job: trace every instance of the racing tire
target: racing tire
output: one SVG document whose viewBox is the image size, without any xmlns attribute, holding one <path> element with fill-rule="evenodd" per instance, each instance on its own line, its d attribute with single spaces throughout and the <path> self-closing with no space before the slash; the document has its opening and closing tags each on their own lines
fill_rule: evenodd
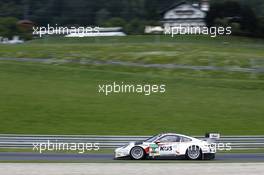
<svg viewBox="0 0 264 175">
<path fill-rule="evenodd" d="M 197 146 L 193 145 L 191 146 L 186 150 L 186 154 L 185 155 L 188 160 L 200 160 L 202 157 L 202 152 L 200 148 Z"/>
<path fill-rule="evenodd" d="M 146 158 L 146 154 L 143 148 L 139 146 L 136 146 L 132 148 L 130 152 L 130 158 L 133 160 L 142 160 Z"/>
</svg>

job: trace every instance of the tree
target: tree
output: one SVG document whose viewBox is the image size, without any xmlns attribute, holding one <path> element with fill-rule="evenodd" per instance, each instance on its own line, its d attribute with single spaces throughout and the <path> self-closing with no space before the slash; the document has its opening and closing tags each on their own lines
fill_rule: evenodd
<svg viewBox="0 0 264 175">
<path fill-rule="evenodd" d="M 107 22 L 107 21 L 110 17 L 110 12 L 106 9 L 103 9 L 99 10 L 96 14 L 96 24 L 100 26 L 101 25 L 102 25 Z"/>
<path fill-rule="evenodd" d="M 145 22 L 140 20 L 136 18 L 132 20 L 125 26 L 125 32 L 129 34 L 142 34 L 144 33 L 145 23 Z"/>
<path fill-rule="evenodd" d="M 126 22 L 123 18 L 115 17 L 110 19 L 106 22 L 105 22 L 103 26 L 108 27 L 125 27 L 126 23 Z"/>
<path fill-rule="evenodd" d="M 246 4 L 242 4 L 236 1 L 225 1 L 221 2 L 213 3 L 210 10 L 207 15 L 206 19 L 208 26 L 219 26 L 219 25 L 235 27 L 236 32 L 235 33 L 237 34 L 254 35 L 258 29 L 258 23 L 256 14 L 254 12 L 251 7 Z"/>
<path fill-rule="evenodd" d="M 14 36 L 17 35 L 25 39 L 29 39 L 32 37 L 29 34 L 29 32 L 21 28 L 17 25 L 18 19 L 13 17 L 9 17 L 3 18 L 4 17 L 0 18 L 0 35 L 1 37 L 5 37 L 10 39 Z"/>
</svg>

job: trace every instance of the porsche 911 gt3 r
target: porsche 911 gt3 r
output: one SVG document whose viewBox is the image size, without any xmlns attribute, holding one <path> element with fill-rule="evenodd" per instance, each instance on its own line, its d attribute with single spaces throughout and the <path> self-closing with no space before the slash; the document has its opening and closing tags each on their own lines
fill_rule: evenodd
<svg viewBox="0 0 264 175">
<path fill-rule="evenodd" d="M 135 160 L 141 160 L 147 157 L 165 157 L 175 156 L 173 157 L 183 156 L 191 160 L 205 159 L 209 160 L 215 158 L 216 149 L 209 141 L 205 141 L 201 140 L 188 136 L 179 134 L 171 133 L 167 133 L 165 134 L 161 134 L 153 136 L 142 142 L 132 142 L 126 145 L 115 150 L 115 158 L 129 157 Z"/>
</svg>

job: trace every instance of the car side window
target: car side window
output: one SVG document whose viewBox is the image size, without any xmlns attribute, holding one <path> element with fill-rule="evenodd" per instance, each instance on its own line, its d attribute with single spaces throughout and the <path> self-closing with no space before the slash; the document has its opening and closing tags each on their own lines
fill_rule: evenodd
<svg viewBox="0 0 264 175">
<path fill-rule="evenodd" d="M 162 137 L 159 141 L 162 142 L 180 142 L 180 137 L 179 136 L 169 135 L 167 136 Z"/>
<path fill-rule="evenodd" d="M 191 142 L 192 140 L 190 138 L 182 137 L 181 138 L 181 142 Z"/>
</svg>

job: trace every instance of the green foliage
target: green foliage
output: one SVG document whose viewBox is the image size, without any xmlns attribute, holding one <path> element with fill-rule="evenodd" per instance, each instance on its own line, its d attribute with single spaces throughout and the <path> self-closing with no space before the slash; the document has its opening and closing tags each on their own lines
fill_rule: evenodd
<svg viewBox="0 0 264 175">
<path fill-rule="evenodd" d="M 236 35 L 236 34 L 240 34 L 242 31 L 241 32 L 241 27 L 240 23 L 234 22 L 233 21 L 230 25 L 232 28 L 232 33 Z"/>
<path fill-rule="evenodd" d="M 264 17 L 263 17 L 259 19 L 259 24 L 258 22 L 259 28 L 258 34 L 262 36 L 264 36 Z"/>
<path fill-rule="evenodd" d="M 107 23 L 105 22 L 109 19 L 110 15 L 110 12 L 109 11 L 105 9 L 102 9 L 97 12 L 96 13 L 96 24 L 101 26 L 105 23 Z"/>
<path fill-rule="evenodd" d="M 257 31 L 259 30 L 258 25 L 258 20 L 256 14 L 248 4 L 244 4 L 234 0 L 232 1 L 226 1 L 216 2 L 211 4 L 211 8 L 207 15 L 206 21 L 209 26 L 216 26 L 220 25 L 227 26 L 234 26 L 235 28 L 235 33 L 237 34 L 256 35 Z"/>
<path fill-rule="evenodd" d="M 123 19 L 118 17 L 115 17 L 110 19 L 101 26 L 110 27 L 123 27 L 125 33 L 130 34 L 143 34 L 146 25 L 151 25 L 153 26 L 160 25 L 160 23 L 156 21 L 150 21 L 152 20 L 147 21 L 141 20 L 137 18 L 133 19 L 134 20 L 128 21 L 128 22 Z"/>
<path fill-rule="evenodd" d="M 0 36 L 3 37 L 11 39 L 12 37 L 16 35 L 21 37 L 22 38 L 27 40 L 32 38 L 30 31 L 19 26 L 18 27 L 17 21 L 18 23 L 18 19 L 13 17 L 1 17 L 0 20 Z"/>
<path fill-rule="evenodd" d="M 18 29 L 16 23 L 17 23 L 17 19 L 12 17 L 7 17 L 9 18 L 0 18 L 0 36 L 7 37 L 12 37 L 13 35 L 17 35 L 18 33 Z"/>
<path fill-rule="evenodd" d="M 22 10 L 23 5 L 23 1 L 21 0 L 1 0 L 0 5 L 0 17 L 10 17 L 21 18 L 23 15 L 23 8 Z"/>
<path fill-rule="evenodd" d="M 123 18 L 115 17 L 108 20 L 108 21 L 103 24 L 103 26 L 110 27 L 125 27 L 126 23 L 127 23 Z"/>
<path fill-rule="evenodd" d="M 17 19 L 13 17 L 8 17 L 6 18 L 0 18 L 0 36 L 10 38 L 15 35 L 18 35 L 20 32 L 19 28 L 17 26 Z"/>
<path fill-rule="evenodd" d="M 44 0 L 2 0 L 0 4 L 0 17 L 15 17 L 20 20 L 26 18 L 34 22 L 38 25 L 56 24 L 61 25 L 88 26 L 95 25 L 114 26 L 117 22 L 120 26 L 120 22 L 111 20 L 117 18 L 121 19 L 127 23 L 126 25 L 122 24 L 127 32 L 132 34 L 142 33 L 142 25 L 152 23 L 158 24 L 162 17 L 161 12 L 172 5 L 181 1 L 182 0 L 103 0 Z M 212 7 L 207 20 L 209 26 L 214 24 L 214 20 L 217 18 L 223 19 L 229 17 L 241 17 L 242 20 L 229 21 L 229 24 L 234 23 L 239 23 L 239 31 L 237 28 L 235 33 L 261 35 L 261 19 L 263 16 L 264 0 L 253 0 L 249 1 L 241 0 L 225 0 L 221 1 L 217 0 L 210 0 Z M 143 24 L 138 24 L 138 22 L 144 22 Z M 196 1 L 189 0 L 189 2 L 194 2 Z M 131 30 L 135 28 L 135 32 Z M 137 24 L 141 26 L 136 27 Z"/>
<path fill-rule="evenodd" d="M 143 21 L 139 19 L 134 19 L 130 21 L 125 27 L 125 32 L 129 34 L 140 34 L 144 33 L 144 30 L 145 26 L 144 21 Z"/>
</svg>

